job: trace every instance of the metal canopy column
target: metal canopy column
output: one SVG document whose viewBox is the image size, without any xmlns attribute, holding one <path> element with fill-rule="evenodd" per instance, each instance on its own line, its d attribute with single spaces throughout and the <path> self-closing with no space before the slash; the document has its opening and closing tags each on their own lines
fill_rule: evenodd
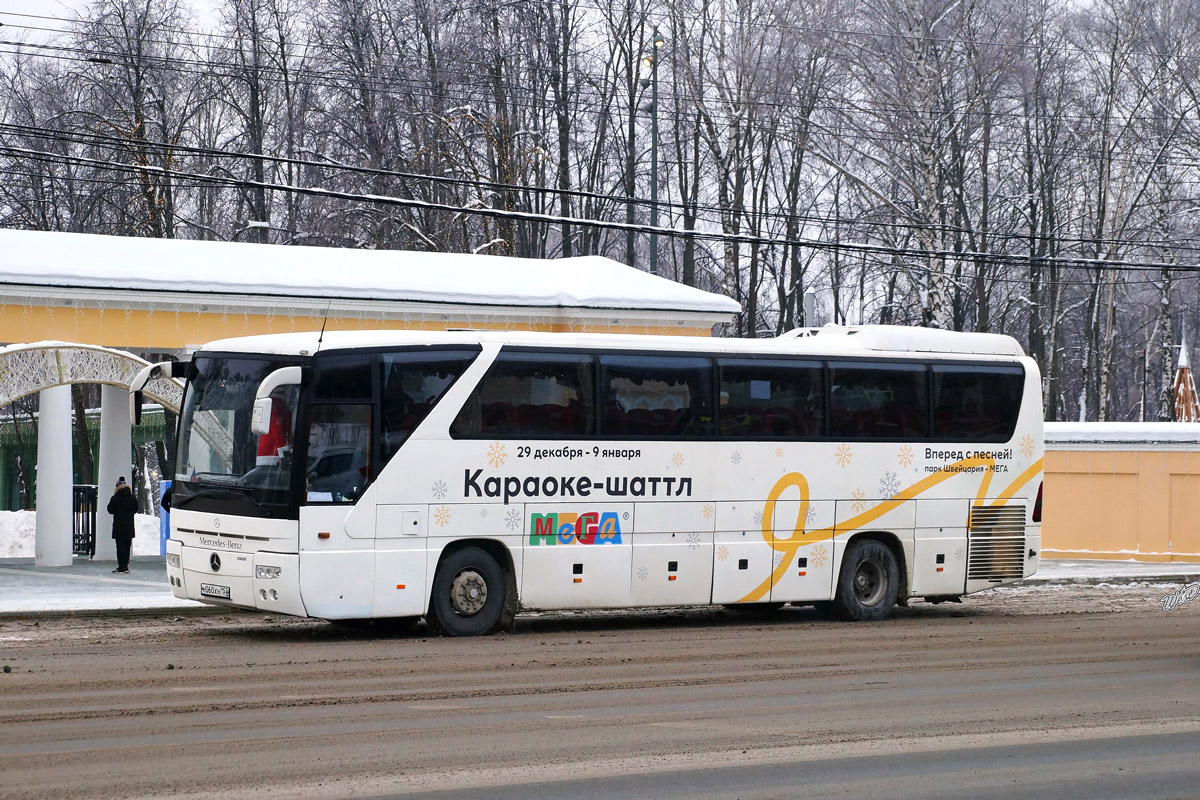
<svg viewBox="0 0 1200 800">
<path fill-rule="evenodd" d="M 73 488 L 71 393 L 69 384 L 40 390 L 39 395 L 38 452 L 36 479 L 35 562 L 37 566 L 69 566 L 72 562 L 72 520 Z"/>
<path fill-rule="evenodd" d="M 123 476 L 128 480 L 132 479 L 131 451 L 132 435 L 128 404 L 129 392 L 121 387 L 102 385 L 101 390 L 101 399 L 97 511 L 95 560 L 116 561 L 115 543 L 112 537 L 112 517 L 106 510 L 107 503 L 112 496 L 117 478 Z"/>
</svg>

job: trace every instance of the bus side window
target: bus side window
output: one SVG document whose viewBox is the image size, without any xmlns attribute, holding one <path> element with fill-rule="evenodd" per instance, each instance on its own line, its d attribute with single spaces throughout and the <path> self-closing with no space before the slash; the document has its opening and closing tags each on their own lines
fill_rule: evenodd
<svg viewBox="0 0 1200 800">
<path fill-rule="evenodd" d="M 385 353 L 380 358 L 381 433 L 381 460 L 386 464 L 473 360 L 475 353 L 450 351 Z"/>
<path fill-rule="evenodd" d="M 501 353 L 472 393 L 451 427 L 452 436 L 543 437 L 576 437 L 593 435 L 595 431 L 595 413 L 593 396 L 594 374 L 593 358 L 588 354 L 514 351 Z"/>
<path fill-rule="evenodd" d="M 922 364 L 881 364 L 845 362 L 830 364 L 830 419 L 832 436 L 845 439 L 862 438 L 892 439 L 921 438 L 928 435 L 927 368 Z"/>
<path fill-rule="evenodd" d="M 713 372 L 712 362 L 709 358 L 656 355 L 650 356 L 606 355 L 601 357 L 602 373 L 601 395 L 604 409 L 602 436 L 623 436 L 703 438 L 713 435 L 715 424 L 712 402 Z"/>
<path fill-rule="evenodd" d="M 307 473 L 307 497 L 310 502 L 355 502 L 372 479 L 371 458 L 371 404 L 317 403 L 311 407 L 309 434 Z"/>
<path fill-rule="evenodd" d="M 1024 389 L 1024 370 L 1018 366 L 934 365 L 934 407 L 935 413 L 934 438 L 964 441 L 1006 442 L 1010 437 L 1016 425 Z"/>
<path fill-rule="evenodd" d="M 720 359 L 720 436 L 727 438 L 759 439 L 780 438 L 813 438 L 822 436 L 824 427 L 823 372 L 819 362 L 766 359 Z"/>
</svg>

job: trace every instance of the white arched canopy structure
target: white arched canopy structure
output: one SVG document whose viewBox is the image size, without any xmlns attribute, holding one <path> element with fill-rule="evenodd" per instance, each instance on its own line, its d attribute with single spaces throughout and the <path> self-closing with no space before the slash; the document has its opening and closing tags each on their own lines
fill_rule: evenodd
<svg viewBox="0 0 1200 800">
<path fill-rule="evenodd" d="M 48 341 L 0 347 L 0 406 L 39 392 L 40 398 L 38 449 L 36 471 L 37 502 L 35 563 L 46 566 L 67 566 L 72 559 L 72 462 L 70 385 L 77 383 L 101 383 L 101 421 L 98 484 L 101 490 L 97 517 L 96 560 L 115 560 L 115 547 L 110 536 L 111 519 L 104 507 L 107 489 L 114 485 L 118 476 L 130 474 L 131 430 L 128 408 L 128 387 L 131 380 L 148 362 L 128 352 L 93 345 Z M 182 382 L 160 377 L 148 383 L 143 395 L 177 414 L 182 398 Z"/>
</svg>

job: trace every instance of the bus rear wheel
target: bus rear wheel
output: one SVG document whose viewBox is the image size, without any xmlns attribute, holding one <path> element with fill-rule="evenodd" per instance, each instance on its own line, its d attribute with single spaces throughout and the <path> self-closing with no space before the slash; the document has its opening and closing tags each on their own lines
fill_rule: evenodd
<svg viewBox="0 0 1200 800">
<path fill-rule="evenodd" d="M 434 579 L 430 610 L 432 624 L 445 634 L 453 636 L 477 636 L 494 632 L 500 625 L 505 607 L 505 573 L 493 556 L 478 547 L 466 547 L 445 557 L 439 565 Z"/>
<path fill-rule="evenodd" d="M 896 603 L 899 584 L 899 569 L 895 556 L 887 546 L 875 540 L 861 540 L 853 545 L 846 554 L 841 565 L 834 611 L 839 618 L 860 621 L 875 621 L 883 619 L 890 614 Z"/>
</svg>

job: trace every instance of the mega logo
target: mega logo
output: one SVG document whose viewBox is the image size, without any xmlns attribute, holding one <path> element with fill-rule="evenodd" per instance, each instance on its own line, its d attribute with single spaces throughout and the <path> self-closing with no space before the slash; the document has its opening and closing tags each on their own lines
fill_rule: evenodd
<svg viewBox="0 0 1200 800">
<path fill-rule="evenodd" d="M 534 545 L 576 544 L 585 545 L 621 543 L 621 532 L 618 514 L 614 512 L 588 512 L 583 514 L 567 513 L 531 514 L 529 544 Z"/>
</svg>

